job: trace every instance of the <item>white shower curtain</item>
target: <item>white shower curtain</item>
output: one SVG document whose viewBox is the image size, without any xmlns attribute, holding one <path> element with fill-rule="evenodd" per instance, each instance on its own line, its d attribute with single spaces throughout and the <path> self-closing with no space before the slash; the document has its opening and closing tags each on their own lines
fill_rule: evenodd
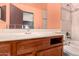
<svg viewBox="0 0 79 59">
<path fill-rule="evenodd" d="M 72 39 L 75 40 L 79 40 L 79 10 L 72 13 L 72 33 L 71 31 L 72 35 Z"/>
</svg>

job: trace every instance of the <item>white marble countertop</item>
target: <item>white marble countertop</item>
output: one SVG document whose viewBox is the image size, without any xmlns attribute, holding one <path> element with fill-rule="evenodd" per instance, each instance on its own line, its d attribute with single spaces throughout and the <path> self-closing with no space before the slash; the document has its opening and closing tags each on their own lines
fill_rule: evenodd
<svg viewBox="0 0 79 59">
<path fill-rule="evenodd" d="M 61 34 L 57 33 L 59 34 L 55 33 L 46 32 L 44 33 L 34 33 L 36 32 L 28 34 L 22 33 L 11 33 L 13 34 L 7 33 L 1 33 L 0 36 L 0 42 L 5 41 L 11 41 L 16 40 L 29 39 L 37 38 L 48 37 L 53 36 L 62 35 L 64 34 Z"/>
<path fill-rule="evenodd" d="M 22 30 L 16 29 L 18 30 L 14 29 L 10 29 L 12 30 L 8 29 L 6 30 L 5 28 L 4 30 L 0 30 L 0 42 L 7 41 L 12 41 L 16 40 L 29 39 L 38 38 L 47 37 L 60 35 L 64 35 L 62 34 L 61 34 L 60 30 L 46 29 L 37 29 L 31 30 L 31 32 L 27 34 L 26 33 L 27 31 L 26 30 Z"/>
</svg>

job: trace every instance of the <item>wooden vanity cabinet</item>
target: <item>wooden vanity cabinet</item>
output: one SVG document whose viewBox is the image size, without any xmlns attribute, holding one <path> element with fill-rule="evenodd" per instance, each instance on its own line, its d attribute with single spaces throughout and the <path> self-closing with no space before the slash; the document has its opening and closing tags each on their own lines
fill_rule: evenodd
<svg viewBox="0 0 79 59">
<path fill-rule="evenodd" d="M 62 56 L 63 54 L 63 36 L 60 35 L 60 36 L 47 37 L 41 38 L 27 39 L 22 40 L 18 40 L 6 42 L 0 42 L 0 56 L 11 56 L 9 55 L 14 56 Z"/>
<path fill-rule="evenodd" d="M 20 41 L 16 43 L 17 51 L 17 55 L 28 55 L 30 52 L 31 54 L 30 55 L 33 54 L 34 50 L 35 52 L 36 46 L 41 45 L 41 40 L 37 39 L 38 40 L 33 39 L 31 40 L 26 40 Z"/>
<path fill-rule="evenodd" d="M 49 45 L 49 39 L 51 38 L 37 38 L 35 39 L 29 40 L 25 40 L 19 41 L 16 43 L 17 51 L 17 55 L 30 55 L 28 54 L 32 55 L 36 55 L 37 51 L 41 50 L 43 48 L 43 44 L 45 46 Z"/>
<path fill-rule="evenodd" d="M 63 36 L 53 36 L 55 37 L 51 37 L 46 40 L 46 38 L 44 41 L 40 49 L 41 50 L 38 50 L 36 55 L 39 56 L 62 56 L 63 54 Z"/>
<path fill-rule="evenodd" d="M 0 43 L 0 56 L 10 56 L 11 54 L 11 44 L 9 43 Z"/>
</svg>

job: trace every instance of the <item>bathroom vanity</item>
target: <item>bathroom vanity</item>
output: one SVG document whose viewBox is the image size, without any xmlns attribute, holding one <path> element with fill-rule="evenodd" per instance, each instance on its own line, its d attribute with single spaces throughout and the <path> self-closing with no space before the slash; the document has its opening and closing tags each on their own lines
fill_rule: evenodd
<svg viewBox="0 0 79 59">
<path fill-rule="evenodd" d="M 36 38 L 32 38 L 26 39 L 28 38 L 24 39 L 25 38 L 18 40 L 20 39 L 16 40 L 18 39 L 12 40 L 8 40 L 0 41 L 0 55 L 3 56 L 62 56 L 63 54 L 63 35 L 51 35 L 53 36 L 40 37 Z"/>
</svg>

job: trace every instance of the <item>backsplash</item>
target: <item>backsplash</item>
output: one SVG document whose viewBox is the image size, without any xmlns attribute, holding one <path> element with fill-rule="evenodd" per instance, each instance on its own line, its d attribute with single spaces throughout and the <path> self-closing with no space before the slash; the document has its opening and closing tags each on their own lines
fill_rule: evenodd
<svg viewBox="0 0 79 59">
<path fill-rule="evenodd" d="M 0 29 L 0 33 L 25 33 L 29 30 L 26 29 Z M 31 29 L 28 31 L 33 32 L 61 32 L 61 30 L 59 29 Z"/>
</svg>

